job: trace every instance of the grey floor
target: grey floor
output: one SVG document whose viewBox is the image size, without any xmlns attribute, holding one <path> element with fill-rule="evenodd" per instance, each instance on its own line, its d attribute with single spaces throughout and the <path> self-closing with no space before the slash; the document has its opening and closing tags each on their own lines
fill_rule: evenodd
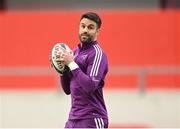
<svg viewBox="0 0 180 129">
<path fill-rule="evenodd" d="M 143 95 L 135 91 L 119 91 L 105 91 L 104 94 L 109 115 L 111 125 L 130 125 L 134 124 L 141 125 L 146 125 L 149 127 L 165 128 L 174 127 L 180 127 L 180 93 L 175 91 L 164 92 L 160 91 L 149 92 Z M 57 91 L 38 91 L 34 92 L 22 91 L 0 91 L 0 127 L 13 128 L 63 128 L 65 123 L 67 119 L 70 106 L 70 96 L 66 96 L 64 93 Z"/>
</svg>

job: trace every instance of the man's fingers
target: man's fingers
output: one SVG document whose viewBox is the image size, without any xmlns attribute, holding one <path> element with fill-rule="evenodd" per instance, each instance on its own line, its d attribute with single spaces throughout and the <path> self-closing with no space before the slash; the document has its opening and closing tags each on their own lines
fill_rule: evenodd
<svg viewBox="0 0 180 129">
<path fill-rule="evenodd" d="M 63 57 L 55 59 L 56 62 L 60 62 L 59 61 L 63 62 L 64 60 L 64 58 Z"/>
<path fill-rule="evenodd" d="M 72 50 L 70 51 L 70 55 L 72 55 L 73 57 L 74 54 Z"/>
<path fill-rule="evenodd" d="M 61 49 L 63 53 L 67 53 L 67 51 L 63 48 L 61 48 Z"/>
</svg>

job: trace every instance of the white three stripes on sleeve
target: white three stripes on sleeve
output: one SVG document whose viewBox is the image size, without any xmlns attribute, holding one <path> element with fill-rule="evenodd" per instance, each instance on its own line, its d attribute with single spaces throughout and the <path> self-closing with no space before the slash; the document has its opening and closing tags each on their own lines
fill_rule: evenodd
<svg viewBox="0 0 180 129">
<path fill-rule="evenodd" d="M 104 123 L 102 118 L 94 118 L 96 126 L 97 129 L 104 129 Z"/>
<path fill-rule="evenodd" d="M 93 64 L 90 74 L 90 76 L 97 76 L 101 61 L 102 57 L 102 51 L 100 47 L 98 46 L 100 45 L 95 44 L 97 45 L 92 46 L 94 47 L 96 52 Z"/>
</svg>

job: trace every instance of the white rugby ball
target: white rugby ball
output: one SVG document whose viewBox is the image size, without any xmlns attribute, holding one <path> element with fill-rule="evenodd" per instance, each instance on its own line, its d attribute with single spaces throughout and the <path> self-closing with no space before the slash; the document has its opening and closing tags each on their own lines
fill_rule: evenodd
<svg viewBox="0 0 180 129">
<path fill-rule="evenodd" d="M 63 62 L 59 61 L 57 61 L 57 59 L 62 58 L 63 49 L 70 53 L 71 53 L 71 49 L 69 47 L 66 43 L 56 43 L 53 47 L 51 53 L 51 58 L 50 56 L 51 60 L 51 63 L 57 72 L 61 74 L 64 72 L 65 68 L 65 64 Z"/>
</svg>

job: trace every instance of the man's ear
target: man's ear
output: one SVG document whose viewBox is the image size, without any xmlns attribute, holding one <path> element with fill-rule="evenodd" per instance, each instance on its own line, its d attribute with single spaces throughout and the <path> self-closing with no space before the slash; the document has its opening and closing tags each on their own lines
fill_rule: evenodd
<svg viewBox="0 0 180 129">
<path fill-rule="evenodd" d="M 99 34 L 100 30 L 100 28 L 98 28 L 97 31 L 97 36 Z"/>
</svg>

